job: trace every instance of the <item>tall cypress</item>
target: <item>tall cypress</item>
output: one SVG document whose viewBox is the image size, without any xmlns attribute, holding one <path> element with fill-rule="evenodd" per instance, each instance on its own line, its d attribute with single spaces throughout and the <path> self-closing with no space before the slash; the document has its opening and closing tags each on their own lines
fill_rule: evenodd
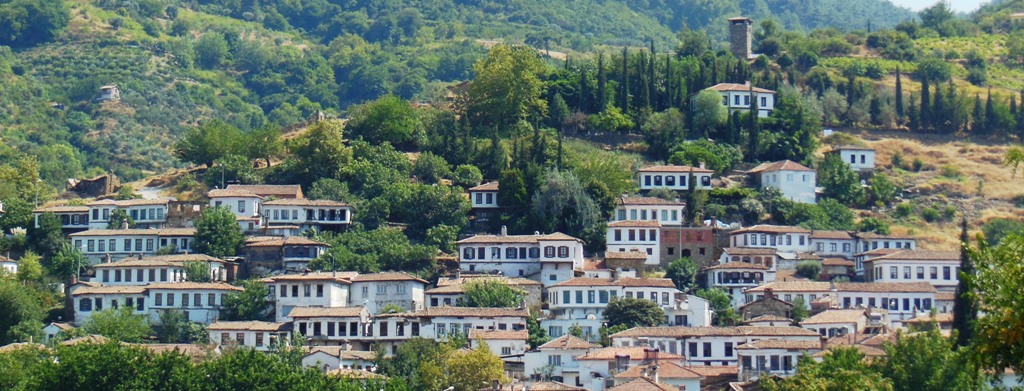
<svg viewBox="0 0 1024 391">
<path fill-rule="evenodd" d="M 653 41 L 651 38 L 650 43 L 650 56 L 648 64 L 647 80 L 648 86 L 650 105 L 652 108 L 657 106 L 657 98 L 658 94 L 655 71 L 656 53 Z"/>
<path fill-rule="evenodd" d="M 624 113 L 629 113 L 629 94 L 628 49 L 627 47 L 623 47 L 622 58 L 622 63 L 620 87 L 620 99 L 619 103 L 621 111 Z"/>
<path fill-rule="evenodd" d="M 977 302 L 970 295 L 975 274 L 975 268 L 969 252 L 970 244 L 967 229 L 967 219 L 963 218 L 961 224 L 960 268 L 954 304 L 953 329 L 957 331 L 957 338 L 956 343 L 958 347 L 963 347 L 969 344 L 974 335 L 974 325 L 978 315 Z"/>
<path fill-rule="evenodd" d="M 901 78 L 899 67 L 897 65 L 896 72 L 895 99 L 895 110 L 898 118 L 899 118 L 898 122 L 901 121 L 904 114 L 903 96 Z"/>
<path fill-rule="evenodd" d="M 911 131 L 918 131 L 921 125 L 920 122 L 919 112 L 917 108 L 916 98 L 912 92 L 909 101 L 909 105 L 907 111 L 907 117 L 908 125 Z"/>
<path fill-rule="evenodd" d="M 985 117 L 982 105 L 980 100 L 980 96 L 976 94 L 973 111 L 972 112 L 972 118 L 973 120 L 971 128 L 972 132 L 976 134 L 983 134 L 985 130 Z"/>
<path fill-rule="evenodd" d="M 933 99 L 933 108 L 931 111 L 933 114 L 933 124 L 937 131 L 945 130 L 944 128 L 948 115 L 944 108 L 944 102 L 941 88 L 941 84 L 936 84 L 935 89 L 935 95 Z"/>
<path fill-rule="evenodd" d="M 671 55 L 666 54 L 665 68 L 663 77 L 665 88 L 665 92 L 659 100 L 659 109 L 665 109 L 673 105 L 675 82 L 672 75 L 673 74 L 671 64 Z"/>
<path fill-rule="evenodd" d="M 922 129 L 928 128 L 931 124 L 931 102 L 928 81 L 927 77 L 922 77 L 922 89 L 921 93 L 920 116 L 920 125 Z"/>
<path fill-rule="evenodd" d="M 596 111 L 603 111 L 607 105 L 607 76 L 603 59 L 603 52 L 599 52 L 598 62 L 597 87 Z"/>
<path fill-rule="evenodd" d="M 586 70 L 584 67 L 580 67 L 579 74 L 580 79 L 579 80 L 580 89 L 577 104 L 577 110 L 581 112 L 590 113 L 589 99 L 590 91 L 589 83 Z"/>
<path fill-rule="evenodd" d="M 950 127 L 949 131 L 952 133 L 959 131 L 965 124 L 965 119 L 960 115 L 961 111 L 960 109 L 962 104 L 955 85 L 952 79 L 948 82 L 947 94 L 945 95 L 946 117 L 950 123 Z"/>
<path fill-rule="evenodd" d="M 1020 106 L 1018 108 L 1016 118 L 1016 127 L 1018 134 L 1019 139 L 1024 142 L 1024 89 L 1021 92 Z"/>
<path fill-rule="evenodd" d="M 988 91 L 985 108 L 985 131 L 990 134 L 995 132 L 998 129 L 995 129 L 997 122 L 995 116 L 994 108 L 992 98 L 991 86 Z"/>
<path fill-rule="evenodd" d="M 651 107 L 650 84 L 647 71 L 648 58 L 641 48 L 640 56 L 640 60 L 637 65 L 637 73 L 640 77 L 639 81 L 640 85 L 640 91 L 641 107 L 649 109 Z"/>
</svg>

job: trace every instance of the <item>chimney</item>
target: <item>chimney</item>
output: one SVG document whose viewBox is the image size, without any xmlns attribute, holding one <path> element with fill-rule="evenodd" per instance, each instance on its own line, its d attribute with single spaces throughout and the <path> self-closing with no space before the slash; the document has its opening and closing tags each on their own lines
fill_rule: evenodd
<svg viewBox="0 0 1024 391">
<path fill-rule="evenodd" d="M 700 163 L 699 161 L 699 168 L 701 169 L 705 169 L 705 162 L 701 161 Z"/>
<path fill-rule="evenodd" d="M 504 225 L 502 225 L 501 228 L 501 236 L 507 236 L 507 227 Z"/>
<path fill-rule="evenodd" d="M 651 376 L 654 383 L 659 384 L 659 380 L 658 367 L 657 365 L 651 365 L 650 370 Z"/>
<path fill-rule="evenodd" d="M 822 351 L 827 350 L 827 346 L 828 338 L 825 336 L 820 336 L 819 339 L 820 343 L 820 347 Z"/>
</svg>

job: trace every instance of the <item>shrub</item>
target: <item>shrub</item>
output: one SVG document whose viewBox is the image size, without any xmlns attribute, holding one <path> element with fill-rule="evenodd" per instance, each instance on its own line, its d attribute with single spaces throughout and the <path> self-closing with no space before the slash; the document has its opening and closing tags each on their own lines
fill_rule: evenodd
<svg viewBox="0 0 1024 391">
<path fill-rule="evenodd" d="M 919 172 L 923 169 L 924 165 L 924 162 L 919 158 L 915 158 L 913 161 L 912 165 L 914 173 L 915 172 Z"/>
<path fill-rule="evenodd" d="M 937 221 L 940 217 L 939 211 L 932 207 L 928 207 L 923 210 L 921 214 L 924 219 L 928 222 L 932 222 Z"/>
<path fill-rule="evenodd" d="M 807 279 L 816 280 L 820 274 L 822 269 L 822 266 L 820 262 L 811 260 L 808 260 L 799 262 L 796 266 L 796 275 Z"/>
<path fill-rule="evenodd" d="M 902 153 L 897 151 L 898 152 L 894 152 L 891 158 L 891 164 L 892 168 L 903 168 L 904 166 L 903 154 Z"/>
<path fill-rule="evenodd" d="M 951 205 L 947 205 L 942 211 L 942 216 L 944 220 L 948 221 L 952 221 L 954 217 L 955 217 L 957 212 L 957 208 L 955 206 Z"/>
<path fill-rule="evenodd" d="M 947 164 L 948 165 L 943 165 L 940 169 L 940 175 L 946 178 L 953 179 L 959 179 L 962 175 L 959 170 L 955 167 Z M 915 168 L 917 161 L 915 159 Z"/>
<path fill-rule="evenodd" d="M 913 208 L 910 203 L 904 202 L 896 205 L 895 212 L 896 216 L 901 218 L 905 218 L 911 215 Z"/>
</svg>

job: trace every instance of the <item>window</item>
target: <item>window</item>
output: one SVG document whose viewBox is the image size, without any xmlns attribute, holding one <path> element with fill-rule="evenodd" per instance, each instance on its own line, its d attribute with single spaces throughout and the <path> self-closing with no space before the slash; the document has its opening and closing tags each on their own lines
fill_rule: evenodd
<svg viewBox="0 0 1024 391">
<path fill-rule="evenodd" d="M 303 297 L 310 297 L 311 295 L 311 286 L 307 284 L 304 284 L 303 287 Z"/>
<path fill-rule="evenodd" d="M 837 250 L 837 244 L 835 243 L 831 243 L 830 246 L 830 251 L 832 252 L 836 252 Z"/>
<path fill-rule="evenodd" d="M 725 356 L 728 357 L 733 357 L 733 343 L 731 342 L 726 342 L 725 345 Z"/>
<path fill-rule="evenodd" d="M 692 358 L 692 357 L 696 357 L 698 355 L 697 348 L 698 347 L 696 342 L 689 342 L 688 347 L 688 356 Z"/>
<path fill-rule="evenodd" d="M 246 210 L 245 201 L 241 200 L 237 202 L 238 206 L 238 213 L 245 213 Z"/>
<path fill-rule="evenodd" d="M 662 305 L 668 305 L 670 304 L 669 300 L 669 293 L 667 292 L 663 292 L 661 293 Z"/>
<path fill-rule="evenodd" d="M 588 290 L 587 293 L 587 302 L 588 304 L 592 304 L 596 302 L 596 292 L 592 290 Z"/>
<path fill-rule="evenodd" d="M 843 243 L 842 248 L 844 253 L 849 253 L 851 250 L 851 244 L 847 243 Z"/>
<path fill-rule="evenodd" d="M 213 293 L 208 293 L 208 298 L 207 302 L 210 307 L 212 307 L 216 306 L 216 295 Z"/>
<path fill-rule="evenodd" d="M 300 286 L 296 285 L 292 285 L 291 288 L 291 296 L 293 297 L 297 297 L 299 296 L 298 287 Z"/>
<path fill-rule="evenodd" d="M 890 266 L 890 278 L 893 279 L 897 279 L 898 277 L 898 267 L 894 266 Z"/>
<path fill-rule="evenodd" d="M 166 297 L 167 299 L 167 306 L 172 307 L 175 305 L 175 295 L 172 293 L 168 293 Z"/>
<path fill-rule="evenodd" d="M 562 304 L 566 304 L 571 303 L 571 295 L 570 291 L 563 291 L 562 294 Z"/>
<path fill-rule="evenodd" d="M 931 266 L 929 272 L 930 270 L 930 277 L 933 281 L 934 280 L 938 279 L 938 268 L 934 266 Z"/>
<path fill-rule="evenodd" d="M 703 349 L 703 357 L 711 357 L 712 347 L 711 348 L 711 343 L 707 342 L 704 342 L 702 347 Z"/>
<path fill-rule="evenodd" d="M 633 220 L 637 220 L 637 210 L 630 210 L 630 219 Z"/>
<path fill-rule="evenodd" d="M 474 258 L 475 252 L 473 248 L 467 247 L 463 249 L 463 258 L 469 260 L 475 259 Z"/>
<path fill-rule="evenodd" d="M 561 362 L 561 355 L 552 355 L 548 356 L 548 365 L 551 366 L 559 367 L 562 365 Z"/>
<path fill-rule="evenodd" d="M 667 247 L 667 254 L 670 255 L 674 255 L 675 251 L 675 247 Z"/>
<path fill-rule="evenodd" d="M 734 106 L 739 106 L 740 104 L 740 96 L 738 95 L 734 95 Z"/>
<path fill-rule="evenodd" d="M 279 293 L 279 297 L 287 297 L 287 286 L 285 285 L 280 285 Z"/>
<path fill-rule="evenodd" d="M 404 285 L 397 285 L 396 288 L 396 293 L 399 294 L 405 294 L 406 292 L 406 286 Z"/>
<path fill-rule="evenodd" d="M 388 336 L 388 326 L 386 322 L 383 322 L 379 324 L 379 335 L 382 336 Z"/>
<path fill-rule="evenodd" d="M 86 298 L 84 299 L 80 299 L 79 302 L 79 311 L 86 312 L 87 312 L 91 311 L 92 307 L 92 299 Z"/>
<path fill-rule="evenodd" d="M 860 157 L 860 162 L 861 164 L 865 164 L 866 162 L 866 155 L 863 155 L 863 153 Z"/>
<path fill-rule="evenodd" d="M 608 302 L 609 300 L 608 291 L 601 290 L 600 292 L 599 290 L 599 302 L 603 304 Z"/>
<path fill-rule="evenodd" d="M 190 305 L 190 300 L 189 302 L 190 297 L 189 294 L 185 293 L 182 293 L 181 295 L 182 307 L 189 307 Z"/>
<path fill-rule="evenodd" d="M 544 249 L 545 257 L 550 258 L 556 257 L 555 256 L 555 247 L 553 246 L 546 246 Z"/>
<path fill-rule="evenodd" d="M 323 297 L 324 295 L 324 285 L 322 284 L 317 284 L 316 295 L 316 297 Z"/>
<path fill-rule="evenodd" d="M 511 349 L 511 347 L 502 347 L 501 349 L 502 355 L 507 356 L 512 354 Z"/>
<path fill-rule="evenodd" d="M 946 280 L 950 280 L 951 278 L 950 267 L 948 266 L 944 266 L 943 269 L 943 279 Z"/>
<path fill-rule="evenodd" d="M 922 280 L 924 279 L 925 272 L 924 271 L 924 267 L 919 266 L 919 267 L 916 268 L 916 273 L 917 279 Z"/>
<path fill-rule="evenodd" d="M 154 239 L 147 239 L 146 242 L 146 251 L 148 252 L 152 252 L 154 249 Z"/>
<path fill-rule="evenodd" d="M 491 252 L 490 259 L 501 259 L 501 251 L 500 247 L 491 247 Z"/>
<path fill-rule="evenodd" d="M 483 194 L 481 193 L 475 193 L 475 203 L 478 204 L 483 204 Z"/>
<path fill-rule="evenodd" d="M 583 292 L 582 290 L 579 290 L 575 291 L 575 303 L 578 304 L 582 304 L 583 302 Z"/>
<path fill-rule="evenodd" d="M 199 293 L 195 293 L 193 296 L 193 301 L 194 305 L 198 307 L 202 307 L 201 294 Z"/>
<path fill-rule="evenodd" d="M 378 285 L 376 291 L 377 295 L 386 295 L 387 293 L 387 286 L 383 285 Z"/>
<path fill-rule="evenodd" d="M 621 229 L 615 229 L 613 234 L 614 236 L 614 240 L 617 241 L 621 241 L 622 239 L 622 234 Z"/>
<path fill-rule="evenodd" d="M 911 277 L 911 267 L 907 266 L 903 268 L 903 278 L 909 280 Z"/>
</svg>

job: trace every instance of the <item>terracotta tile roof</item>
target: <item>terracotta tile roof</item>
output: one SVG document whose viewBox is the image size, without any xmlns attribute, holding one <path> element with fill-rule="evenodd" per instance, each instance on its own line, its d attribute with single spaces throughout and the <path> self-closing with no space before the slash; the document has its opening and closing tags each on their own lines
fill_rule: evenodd
<svg viewBox="0 0 1024 391">
<path fill-rule="evenodd" d="M 553 287 L 591 286 L 610 286 L 633 287 L 651 287 L 672 288 L 676 287 L 670 279 L 664 278 L 633 278 L 625 277 L 617 279 L 605 278 L 597 278 L 577 277 L 549 286 L 549 289 Z"/>
<path fill-rule="evenodd" d="M 566 384 L 550 381 L 543 381 L 539 382 L 533 382 L 528 388 L 529 391 L 586 391 L 586 389 L 584 388 L 572 386 Z M 520 387 L 513 390 L 510 385 L 502 386 L 501 390 L 518 391 L 525 391 L 526 389 L 520 383 L 515 385 Z"/>
<path fill-rule="evenodd" d="M 174 283 L 154 283 L 144 286 L 148 290 L 153 289 L 176 290 L 213 290 L 236 291 L 243 291 L 243 288 L 224 283 L 218 282 L 198 283 L 200 282 L 178 282 Z"/>
<path fill-rule="evenodd" d="M 853 261 L 841 258 L 824 258 L 822 262 L 822 266 L 841 266 L 852 267 L 856 265 Z"/>
<path fill-rule="evenodd" d="M 743 269 L 764 270 L 768 270 L 767 266 L 743 262 L 728 262 L 728 263 L 716 265 L 709 267 L 705 268 L 705 270 L 722 270 Z"/>
<path fill-rule="evenodd" d="M 377 353 L 373 351 L 348 350 L 343 346 L 310 346 L 305 348 L 307 356 L 316 353 L 324 353 L 334 357 L 338 357 L 342 359 L 372 361 L 376 359 Z"/>
<path fill-rule="evenodd" d="M 713 173 L 714 171 L 709 169 L 682 165 L 661 165 L 657 166 L 650 166 L 639 169 L 638 172 L 662 172 L 685 173 L 693 172 L 694 173 Z"/>
<path fill-rule="evenodd" d="M 850 150 L 869 151 L 874 151 L 874 149 L 866 146 L 851 145 L 847 144 L 849 145 L 844 145 L 833 147 L 832 151 Z"/>
<path fill-rule="evenodd" d="M 109 339 L 101 335 L 92 334 L 86 336 L 63 341 L 59 344 L 66 346 L 71 346 L 81 344 L 101 344 L 105 343 L 109 341 Z"/>
<path fill-rule="evenodd" d="M 536 243 L 543 240 L 570 240 L 582 243 L 582 240 L 560 233 L 552 233 L 554 234 L 522 235 L 477 235 L 458 241 L 457 244 L 469 244 L 480 243 L 484 244 L 495 243 Z"/>
<path fill-rule="evenodd" d="M 569 334 L 565 334 L 562 336 L 552 340 L 539 346 L 538 349 L 544 350 L 549 349 L 593 349 L 600 348 L 601 346 L 584 340 Z"/>
<path fill-rule="evenodd" d="M 484 308 L 454 307 L 447 306 L 443 307 L 431 307 L 413 314 L 424 317 L 520 317 L 525 318 L 529 317 L 529 312 L 527 309 L 509 308 Z"/>
<path fill-rule="evenodd" d="M 933 293 L 937 292 L 934 286 L 926 282 L 913 282 L 909 283 L 901 282 L 844 282 L 836 284 L 837 289 L 842 292 L 871 292 L 894 293 Z"/>
<path fill-rule="evenodd" d="M 1 346 L 0 347 L 0 353 L 8 353 L 23 349 L 29 348 L 41 350 L 46 350 L 46 345 L 35 343 L 21 342 L 19 343 L 13 343 Z"/>
<path fill-rule="evenodd" d="M 814 170 L 803 165 L 789 160 L 776 161 L 778 162 L 763 163 L 746 172 L 749 174 L 764 172 L 787 171 L 801 171 L 814 172 Z"/>
<path fill-rule="evenodd" d="M 261 199 L 263 198 L 250 191 L 242 189 L 213 189 L 208 192 L 207 196 L 212 199 L 213 198 L 257 198 Z"/>
<path fill-rule="evenodd" d="M 886 355 L 885 351 L 876 347 L 869 346 L 863 345 L 851 345 L 867 358 L 874 358 L 887 356 Z M 819 358 L 824 356 L 830 354 L 833 348 L 831 346 L 830 349 L 813 354 L 811 357 L 817 357 Z"/>
<path fill-rule="evenodd" d="M 748 320 L 745 322 L 784 322 L 791 323 L 792 319 L 779 316 L 775 315 L 768 314 L 766 315 L 762 315 Z"/>
<path fill-rule="evenodd" d="M 89 210 L 88 206 L 80 205 L 56 205 L 58 206 L 53 206 L 34 209 L 33 212 L 36 213 L 87 213 Z"/>
<path fill-rule="evenodd" d="M 295 274 L 290 274 L 278 275 L 265 278 L 263 281 L 270 283 L 290 281 L 333 281 L 345 284 L 351 284 L 351 278 L 358 274 L 357 272 L 309 272 L 311 273 Z"/>
<path fill-rule="evenodd" d="M 17 263 L 17 261 L 2 255 L 0 255 L 0 262 L 5 263 Z"/>
<path fill-rule="evenodd" d="M 495 181 L 491 181 L 474 187 L 469 188 L 468 191 L 474 192 L 491 191 L 499 191 L 499 182 Z"/>
<path fill-rule="evenodd" d="M 168 352 L 176 352 L 191 358 L 196 359 L 204 358 L 213 352 L 213 350 L 203 345 L 189 344 L 149 344 L 144 343 L 140 344 L 128 344 L 130 346 L 148 350 L 155 354 L 160 354 Z"/>
<path fill-rule="evenodd" d="M 784 326 L 746 326 L 724 327 L 693 327 L 671 326 L 663 326 L 661 327 L 638 327 L 623 331 L 612 335 L 612 338 L 633 337 L 653 337 L 680 338 L 714 336 L 818 336 L 818 333 L 798 327 Z"/>
<path fill-rule="evenodd" d="M 475 281 L 492 281 L 516 288 L 522 289 L 526 286 L 542 285 L 540 283 L 532 280 L 528 280 L 520 278 L 487 278 L 485 279 L 470 279 L 462 283 L 441 285 L 439 280 L 439 286 L 435 288 L 426 291 L 425 294 L 459 294 L 464 293 L 467 284 L 473 283 Z M 519 280 L 525 280 L 530 282 L 526 283 Z"/>
<path fill-rule="evenodd" d="M 802 252 L 798 252 L 796 253 L 778 253 L 781 259 L 790 260 L 812 260 L 821 261 L 822 257 L 812 253 Z"/>
<path fill-rule="evenodd" d="M 731 232 L 731 235 L 746 233 L 772 233 L 781 234 L 792 233 L 809 234 L 813 231 L 801 227 L 793 226 L 763 225 L 756 225 L 743 228 Z"/>
<path fill-rule="evenodd" d="M 360 317 L 365 309 L 364 307 L 359 306 L 357 307 L 294 307 L 288 315 L 289 317 L 294 318 L 327 317 Z"/>
<path fill-rule="evenodd" d="M 624 260 L 647 260 L 647 254 L 639 251 L 627 251 L 623 252 L 615 251 L 606 251 L 605 255 L 605 259 Z M 586 263 L 584 270 L 586 270 Z"/>
<path fill-rule="evenodd" d="M 350 205 L 342 201 L 326 200 L 293 199 L 275 199 L 277 200 L 266 201 L 261 204 L 265 206 L 300 206 L 323 207 L 347 207 Z"/>
<path fill-rule="evenodd" d="M 829 348 L 840 346 L 863 345 L 880 348 L 886 344 L 895 341 L 896 337 L 896 333 L 886 333 L 882 334 L 848 334 L 831 338 L 828 341 Z"/>
<path fill-rule="evenodd" d="M 510 277 L 495 275 L 488 275 L 484 274 L 480 275 L 473 275 L 463 274 L 458 278 L 443 278 L 438 280 L 437 285 L 439 287 L 449 285 L 462 285 L 474 281 L 479 281 L 494 280 L 503 282 L 515 286 L 523 286 L 525 285 L 536 286 L 543 285 L 537 281 L 519 277 Z"/>
<path fill-rule="evenodd" d="M 729 247 L 722 250 L 729 255 L 762 255 L 760 256 L 769 255 L 777 255 L 777 251 L 773 248 L 766 248 L 744 247 Z"/>
<path fill-rule="evenodd" d="M 577 358 L 579 360 L 599 360 L 604 361 L 615 360 L 616 356 L 629 356 L 631 360 L 644 360 L 647 356 L 647 348 L 641 347 L 616 347 L 612 346 L 593 350 Z M 659 360 L 677 360 L 684 358 L 678 355 L 661 351 L 656 353 Z"/>
<path fill-rule="evenodd" d="M 607 227 L 611 228 L 620 227 L 639 227 L 660 228 L 661 226 L 660 222 L 656 220 L 624 220 L 612 222 L 607 224 Z"/>
<path fill-rule="evenodd" d="M 738 350 L 749 350 L 772 349 L 801 350 L 821 350 L 821 342 L 816 340 L 793 340 L 771 339 L 764 339 L 740 345 L 735 348 Z"/>
<path fill-rule="evenodd" d="M 828 292 L 831 286 L 829 282 L 805 281 L 776 281 L 746 290 L 745 292 L 763 292 L 767 289 L 771 289 L 775 292 Z"/>
<path fill-rule="evenodd" d="M 605 259 L 584 259 L 583 271 L 587 271 L 608 270 L 607 264 Z M 646 254 L 643 258 L 646 259 Z M 607 257 L 607 251 L 606 254 Z"/>
<path fill-rule="evenodd" d="M 801 325 L 818 324 L 856 323 L 857 321 L 866 317 L 864 309 L 830 309 L 814 315 L 800 322 Z"/>
<path fill-rule="evenodd" d="M 696 373 L 700 374 L 706 378 L 711 377 L 725 377 L 736 376 L 738 372 L 738 366 L 687 366 L 686 368 Z"/>
<path fill-rule="evenodd" d="M 641 377 L 626 383 L 606 389 L 606 391 L 678 391 L 678 388 L 664 384 L 656 383 L 652 380 L 645 377 Z"/>
<path fill-rule="evenodd" d="M 938 301 L 951 301 L 955 300 L 956 296 L 956 292 L 944 292 L 940 291 L 935 294 L 935 300 Z"/>
<path fill-rule="evenodd" d="M 515 331 L 511 330 L 495 330 L 491 331 L 471 329 L 469 335 L 470 340 L 482 339 L 483 340 L 511 340 L 526 341 L 529 337 L 527 329 Z"/>
<path fill-rule="evenodd" d="M 914 250 L 904 250 L 892 253 L 873 258 L 867 261 L 887 260 L 910 261 L 957 261 L 960 259 L 960 255 L 959 251 L 936 251 Z"/>
<path fill-rule="evenodd" d="M 861 256 L 865 257 L 869 259 L 875 257 L 891 254 L 898 252 L 903 251 L 902 249 L 888 249 L 878 248 L 880 249 L 875 249 L 865 252 L 855 254 L 855 256 Z"/>
<path fill-rule="evenodd" d="M 53 322 L 49 325 L 56 327 L 61 330 L 66 331 L 75 329 L 76 328 L 72 325 L 68 323 Z"/>
<path fill-rule="evenodd" d="M 658 364 L 657 372 L 659 379 L 702 379 L 702 375 L 673 362 L 669 361 Z M 643 377 L 645 372 L 651 365 L 638 365 L 631 368 L 614 376 L 616 378 L 639 378 Z"/>
<path fill-rule="evenodd" d="M 264 238 L 247 240 L 246 247 L 271 247 L 294 246 L 317 246 L 332 247 L 328 244 L 300 236 L 291 236 L 286 238 L 262 239 Z"/>
<path fill-rule="evenodd" d="M 684 206 L 686 202 L 679 201 L 667 200 L 656 197 L 638 197 L 622 196 L 618 197 L 617 204 L 620 205 L 663 205 Z"/>
<path fill-rule="evenodd" d="M 245 190 L 257 195 L 264 197 L 273 196 L 280 198 L 304 198 L 302 191 L 301 186 L 297 185 L 228 185 L 225 190 Z"/>
<path fill-rule="evenodd" d="M 811 234 L 811 239 L 838 240 L 853 240 L 854 238 L 852 234 L 848 231 L 828 230 L 814 230 Z"/>
<path fill-rule="evenodd" d="M 219 321 L 211 323 L 207 326 L 207 330 L 236 330 L 259 331 L 280 331 L 288 329 L 291 324 L 286 322 L 279 323 L 275 322 L 253 321 Z"/>
<path fill-rule="evenodd" d="M 733 91 L 736 92 L 747 92 L 751 91 L 751 87 L 749 84 L 727 83 L 720 83 L 713 86 L 706 88 L 708 89 L 721 92 Z M 753 87 L 752 90 L 756 93 L 760 93 L 775 94 L 775 91 L 757 87 Z"/>
<path fill-rule="evenodd" d="M 131 229 L 123 230 L 101 229 L 92 229 L 68 235 L 74 237 L 105 236 L 145 236 L 149 235 L 162 236 L 195 236 L 195 228 L 165 228 L 163 229 Z"/>
<path fill-rule="evenodd" d="M 142 257 L 141 260 L 146 261 L 161 261 L 175 263 L 179 263 L 193 261 L 213 262 L 224 263 L 224 260 L 204 254 L 172 254 L 170 255 L 151 255 Z M 132 258 L 126 258 L 121 261 L 126 261 Z"/>
<path fill-rule="evenodd" d="M 872 232 L 861 232 L 856 234 L 856 236 L 862 239 L 885 239 L 916 240 L 913 236 L 908 235 L 892 234 L 885 235 L 879 234 Z"/>
<path fill-rule="evenodd" d="M 352 282 L 386 281 L 416 281 L 425 284 L 429 282 L 422 279 L 404 272 L 380 272 L 382 273 L 359 274 L 351 278 Z"/>
<path fill-rule="evenodd" d="M 117 268 L 140 267 L 171 266 L 182 266 L 188 262 L 209 262 L 213 263 L 224 264 L 224 260 L 214 258 L 204 254 L 179 254 L 175 255 L 169 255 L 145 257 L 141 259 L 135 258 L 125 258 L 114 262 L 106 263 L 100 263 L 93 266 L 93 268 Z"/>
<path fill-rule="evenodd" d="M 911 323 L 916 324 L 936 322 L 937 323 L 953 323 L 953 313 L 936 313 L 934 317 L 930 314 L 921 314 L 911 319 L 904 321 L 906 323 Z"/>
<path fill-rule="evenodd" d="M 101 206 L 108 205 L 120 207 L 166 205 L 172 200 L 168 199 L 143 199 L 117 200 L 108 199 L 104 200 L 100 200 L 88 203 L 87 206 Z"/>
<path fill-rule="evenodd" d="M 88 287 L 77 288 L 72 294 L 74 296 L 96 294 L 138 294 L 140 295 L 144 293 L 147 287 L 139 285 L 122 285 L 118 286 L 110 286 Z"/>
</svg>

